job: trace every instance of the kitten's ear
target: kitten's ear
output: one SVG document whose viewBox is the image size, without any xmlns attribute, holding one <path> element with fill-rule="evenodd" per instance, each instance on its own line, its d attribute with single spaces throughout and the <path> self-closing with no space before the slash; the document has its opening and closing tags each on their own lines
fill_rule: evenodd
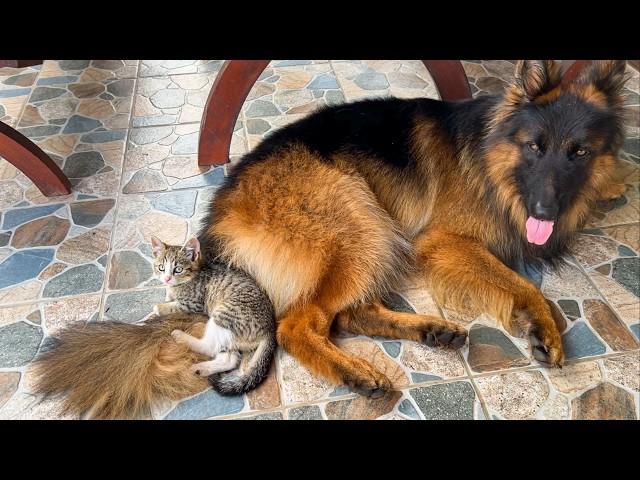
<svg viewBox="0 0 640 480">
<path fill-rule="evenodd" d="M 192 238 L 187 242 L 185 246 L 185 250 L 190 254 L 192 262 L 198 259 L 200 255 L 200 243 L 198 239 L 194 237 L 195 238 Z"/>
<path fill-rule="evenodd" d="M 157 237 L 153 236 L 151 237 L 152 253 L 154 257 L 156 257 L 162 253 L 163 253 L 166 247 L 166 245 L 160 240 Z"/>
</svg>

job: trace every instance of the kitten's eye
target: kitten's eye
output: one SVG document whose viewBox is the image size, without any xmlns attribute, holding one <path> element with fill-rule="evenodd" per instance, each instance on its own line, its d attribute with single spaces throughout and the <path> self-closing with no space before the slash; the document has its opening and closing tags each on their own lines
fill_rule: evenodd
<svg viewBox="0 0 640 480">
<path fill-rule="evenodd" d="M 158 270 L 162 272 L 166 271 L 165 270 L 165 268 L 163 264 L 162 266 L 158 266 Z"/>
<path fill-rule="evenodd" d="M 540 148 L 539 147 L 536 143 L 532 142 L 530 142 L 529 141 L 528 146 L 531 150 L 535 152 L 539 152 Z"/>
<path fill-rule="evenodd" d="M 174 273 L 178 274 L 181 273 L 182 273 L 183 269 L 182 267 L 178 266 L 176 268 L 175 266 Z"/>
</svg>

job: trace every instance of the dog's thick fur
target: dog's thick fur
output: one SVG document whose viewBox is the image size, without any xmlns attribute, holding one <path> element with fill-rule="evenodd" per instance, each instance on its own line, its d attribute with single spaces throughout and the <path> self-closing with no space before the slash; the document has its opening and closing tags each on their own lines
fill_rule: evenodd
<svg viewBox="0 0 640 480">
<path fill-rule="evenodd" d="M 344 383 L 365 394 L 378 395 L 391 387 L 388 379 L 367 362 L 344 353 L 327 339 L 335 319 L 338 326 L 361 334 L 405 338 L 456 347 L 464 343 L 466 332 L 456 325 L 436 317 L 402 314 L 387 310 L 379 301 L 380 295 L 415 274 L 425 280 L 438 302 L 456 305 L 470 303 L 499 319 L 508 329 L 515 310 L 525 310 L 533 322 L 533 339 L 541 348 L 536 352 L 552 365 L 562 365 L 564 357 L 560 336 L 545 298 L 535 286 L 508 267 L 523 261 L 554 265 L 565 251 L 573 233 L 584 223 L 591 202 L 619 189 L 611 180 L 618 150 L 623 140 L 621 100 L 625 63 L 621 61 L 596 61 L 575 82 L 563 86 L 554 61 L 522 61 L 517 65 L 516 80 L 504 94 L 455 103 L 424 99 L 380 99 L 335 106 L 321 110 L 274 133 L 240 161 L 212 201 L 207 223 L 199 238 L 205 249 L 253 275 L 271 298 L 278 314 L 278 343 L 312 371 L 336 383 Z M 558 212 L 552 237 L 542 247 L 527 242 L 525 226 L 529 203 L 544 194 Z M 550 154 L 533 153 L 536 138 Z M 576 158 L 584 144 L 588 144 L 589 156 Z"/>
<path fill-rule="evenodd" d="M 56 346 L 38 357 L 34 365 L 35 393 L 54 396 L 63 394 L 63 413 L 70 413 L 96 419 L 124 419 L 147 415 L 153 402 L 163 399 L 177 400 L 204 390 L 208 385 L 207 379 L 194 375 L 190 370 L 193 364 L 206 358 L 189 350 L 186 345 L 175 342 L 169 333 L 176 328 L 186 331 L 201 338 L 208 318 L 204 315 L 174 313 L 168 315 L 153 317 L 138 325 L 115 322 L 101 322 L 74 324 L 64 328 L 56 336 Z"/>
</svg>

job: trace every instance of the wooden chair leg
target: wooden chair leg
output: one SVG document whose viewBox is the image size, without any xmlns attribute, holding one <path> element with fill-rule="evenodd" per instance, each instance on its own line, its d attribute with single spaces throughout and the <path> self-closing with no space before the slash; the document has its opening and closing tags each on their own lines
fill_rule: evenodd
<svg viewBox="0 0 640 480">
<path fill-rule="evenodd" d="M 67 177 L 48 155 L 26 137 L 14 129 L 0 121 L 0 155 L 30 178 L 42 193 L 46 196 L 55 196 L 71 194 L 71 186 Z"/>
<path fill-rule="evenodd" d="M 229 161 L 229 154 L 234 126 L 244 102 L 251 89 L 261 74 L 269 64 L 270 60 L 231 60 L 224 63 L 209 94 L 203 115 L 200 132 L 198 155 L 198 161 L 200 165 L 221 165 Z"/>
<path fill-rule="evenodd" d="M 21 68 L 36 65 L 42 64 L 44 60 L 0 60 L 0 68 L 5 67 Z"/>
<path fill-rule="evenodd" d="M 447 101 L 457 101 L 472 98 L 472 94 L 467 77 L 461 62 L 456 60 L 421 60 L 429 72 L 436 85 L 438 91 L 442 100 Z"/>
<path fill-rule="evenodd" d="M 563 60 L 561 64 L 562 83 L 568 83 L 575 79 L 591 61 L 589 60 Z"/>
</svg>

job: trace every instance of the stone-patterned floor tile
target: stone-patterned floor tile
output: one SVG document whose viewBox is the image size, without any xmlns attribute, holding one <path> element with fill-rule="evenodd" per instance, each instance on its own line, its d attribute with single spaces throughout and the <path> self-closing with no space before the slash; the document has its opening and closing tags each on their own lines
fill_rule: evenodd
<svg viewBox="0 0 640 480">
<path fill-rule="evenodd" d="M 268 67 L 259 78 L 249 93 L 243 107 L 243 114 L 246 120 L 280 115 L 305 114 L 311 112 L 324 105 L 330 105 L 344 102 L 344 98 L 330 64 L 326 63 L 319 63 L 286 67 Z"/>
<path fill-rule="evenodd" d="M 200 420 L 239 413 L 245 408 L 246 404 L 244 396 L 223 396 L 211 389 L 208 389 L 203 392 L 180 402 L 164 417 L 164 420 Z"/>
<path fill-rule="evenodd" d="M 607 300 L 618 310 L 615 305 L 608 297 L 604 289 L 599 286 L 599 291 L 593 287 L 588 278 L 575 266 L 566 266 L 556 273 L 545 274 L 542 287 L 545 297 L 555 304 L 558 312 L 562 312 L 567 326 L 563 334 L 563 343 L 565 347 L 565 355 L 568 360 L 573 360 L 584 357 L 638 348 L 637 342 L 603 300 Z M 603 276 L 595 271 L 590 273 L 591 280 L 598 286 L 597 277 Z M 637 323 L 639 314 L 636 306 L 635 323 Z M 621 312 L 617 312 L 624 321 L 625 319 Z"/>
<path fill-rule="evenodd" d="M 289 404 L 314 401 L 323 398 L 327 397 L 334 391 L 335 387 L 327 381 L 312 374 L 307 368 L 303 366 L 293 357 L 281 349 L 279 349 L 275 357 L 279 363 L 279 382 L 282 388 L 283 404 Z M 348 389 L 345 393 L 349 393 Z"/>
<path fill-rule="evenodd" d="M 139 79 L 134 102 L 132 123 L 133 127 L 168 125 L 179 123 L 200 122 L 209 92 L 217 76 L 216 72 L 173 75 L 162 77 L 147 77 Z"/>
<path fill-rule="evenodd" d="M 468 61 L 462 61 L 463 67 L 467 75 L 473 96 L 475 97 L 488 94 L 493 94 L 502 93 L 508 84 L 514 80 L 515 62 L 508 60 L 470 60 Z"/>
<path fill-rule="evenodd" d="M 432 385 L 411 389 L 409 393 L 413 401 L 420 411 L 423 417 L 428 420 L 472 420 L 478 418 L 481 411 L 481 407 L 475 391 L 471 382 L 466 380 Z"/>
<path fill-rule="evenodd" d="M 19 372 L 0 372 L 0 408 L 10 399 L 17 390 L 20 381 L 21 375 Z"/>
<path fill-rule="evenodd" d="M 15 126 L 24 106 L 27 102 L 42 67 L 42 65 L 20 68 L 4 67 L 0 68 L 0 121 L 11 126 Z"/>
<path fill-rule="evenodd" d="M 309 406 L 305 406 L 293 408 L 286 410 L 287 418 L 290 420 L 324 420 L 320 407 L 317 405 L 311 405 Z"/>
<path fill-rule="evenodd" d="M 49 85 L 51 81 L 59 81 L 48 79 L 62 77 L 71 77 L 82 82 L 87 82 L 92 81 L 101 82 L 107 80 L 135 78 L 137 74 L 138 60 L 45 60 L 42 67 L 42 72 L 40 76 L 42 80 L 41 85 Z"/>
<path fill-rule="evenodd" d="M 142 320 L 152 313 L 154 305 L 165 302 L 166 292 L 164 287 L 159 287 L 132 291 L 116 292 L 106 295 L 102 320 L 110 320 L 131 323 L 136 323 Z"/>
<path fill-rule="evenodd" d="M 638 338 L 640 330 L 640 258 L 637 254 L 640 250 L 640 224 L 637 223 L 615 227 L 588 230 L 578 236 L 574 248 L 574 257 L 585 269 L 604 297 L 614 309 L 613 313 L 608 305 L 600 300 L 584 300 L 583 309 L 590 323 L 611 346 L 619 350 L 638 348 L 639 344 L 617 320 L 616 313 Z"/>
<path fill-rule="evenodd" d="M 78 416 L 61 414 L 62 399 L 51 399 L 43 400 L 39 397 L 25 392 L 17 392 L 0 410 L 0 420 L 79 420 Z"/>
<path fill-rule="evenodd" d="M 391 413 L 401 397 L 402 393 L 396 390 L 387 393 L 381 397 L 376 399 L 367 398 L 359 394 L 353 398 L 343 399 L 328 402 L 323 407 L 327 419 L 332 420 L 371 420 L 376 419 Z"/>
<path fill-rule="evenodd" d="M 616 182 L 626 185 L 626 189 L 622 196 L 616 199 L 604 201 L 598 201 L 592 210 L 587 223 L 587 228 L 595 228 L 637 222 L 640 217 L 640 200 L 639 196 L 640 184 L 640 144 L 639 133 L 629 133 L 632 129 L 628 121 L 627 126 L 628 135 L 619 157 L 614 176 Z M 637 123 L 640 120 L 636 120 L 636 130 L 640 127 Z"/>
<path fill-rule="evenodd" d="M 22 308 L 0 308 L 0 369 L 19 369 L 26 366 L 36 356 L 45 334 L 41 322 L 32 320 L 40 311 L 38 305 L 30 305 Z"/>
<path fill-rule="evenodd" d="M 244 120 L 247 136 L 247 143 L 249 150 L 255 148 L 262 140 L 281 128 L 293 122 L 305 117 L 307 115 L 301 114 L 289 114 L 287 115 L 273 116 L 253 118 L 248 118 Z"/>
<path fill-rule="evenodd" d="M 381 97 L 392 96 L 402 98 L 439 98 L 435 85 L 426 68 L 420 60 L 364 60 L 356 61 L 330 62 L 347 101 L 352 101 L 370 97 Z"/>
<path fill-rule="evenodd" d="M 281 405 L 280 391 L 277 378 L 276 365 L 277 361 L 274 359 L 269 373 L 266 379 L 255 389 L 246 394 L 250 410 L 261 410 L 274 408 Z"/>
<path fill-rule="evenodd" d="M 637 296 L 631 293 L 617 281 L 597 271 L 593 271 L 589 275 L 599 289 L 603 296 L 613 308 L 619 317 L 629 328 L 633 332 L 637 339 L 640 339 L 640 302 Z"/>
<path fill-rule="evenodd" d="M 542 373 L 538 371 L 520 371 L 478 378 L 474 380 L 493 418 L 514 420 L 515 419 L 534 419 L 550 396 L 550 388 L 547 381 Z"/>
<path fill-rule="evenodd" d="M 565 420 L 572 419 L 638 419 L 638 376 L 639 370 L 638 353 L 629 355 L 591 361 L 585 361 L 567 365 L 561 369 L 544 369 L 514 372 L 477 378 L 474 379 L 493 418 L 514 420 L 527 419 Z"/>
<path fill-rule="evenodd" d="M 55 76 L 48 78 L 42 78 L 42 74 L 33 90 L 18 125 L 18 130 L 29 138 L 36 139 L 51 137 L 58 134 L 81 134 L 85 143 L 96 143 L 98 138 L 103 143 L 107 137 L 114 141 L 118 135 L 115 130 L 128 128 L 134 91 L 135 78 L 112 78 L 100 80 L 77 76 Z"/>
<path fill-rule="evenodd" d="M 54 335 L 61 329 L 73 323 L 98 321 L 101 295 L 97 294 L 91 295 L 83 295 L 73 298 L 59 300 L 43 304 L 41 306 L 43 321 L 42 323 L 48 336 Z"/>
<path fill-rule="evenodd" d="M 198 165 L 197 154 L 199 131 L 199 123 L 139 128 L 133 129 L 130 135 L 124 162 L 124 172 L 122 182 L 122 192 L 126 194 L 163 191 L 219 185 L 224 179 L 224 167 L 202 167 Z M 246 142 L 242 123 L 238 121 L 231 146 L 231 155 L 240 155 L 246 151 Z"/>
<path fill-rule="evenodd" d="M 138 73 L 138 77 L 165 77 L 170 75 L 183 74 L 218 72 L 223 64 L 224 60 L 141 60 Z"/>
<path fill-rule="evenodd" d="M 607 380 L 618 385 L 626 388 L 637 393 L 640 392 L 640 351 L 635 353 L 602 360 L 603 371 Z"/>
<path fill-rule="evenodd" d="M 4 212 L 1 229 L 11 234 L 7 246 L 1 249 L 6 251 L 6 256 L 0 263 L 0 305 L 44 298 L 52 298 L 96 292 L 102 290 L 108 247 L 114 219 L 113 214 L 115 199 L 105 198 L 14 208 Z"/>
</svg>

